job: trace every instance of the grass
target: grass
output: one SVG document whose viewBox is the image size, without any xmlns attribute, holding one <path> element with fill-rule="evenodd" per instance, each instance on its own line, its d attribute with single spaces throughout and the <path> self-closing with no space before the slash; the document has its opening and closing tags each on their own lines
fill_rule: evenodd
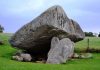
<svg viewBox="0 0 100 70">
<path fill-rule="evenodd" d="M 57 64 L 41 64 L 37 63 L 23 62 L 19 62 L 7 59 L 8 58 L 0 58 L 0 65 L 1 63 L 0 67 L 1 65 L 0 70 L 41 70 L 39 69 L 44 70 L 68 70 L 66 69 L 71 70 L 96 70 L 94 69 L 99 70 L 100 70 L 100 65 L 99 67 L 100 63 L 100 57 L 97 56 L 100 56 L 100 54 L 94 54 L 94 57 L 96 58 L 90 59 L 81 59 L 69 61 L 65 64 L 55 65 Z"/>
<path fill-rule="evenodd" d="M 20 62 L 12 60 L 11 61 L 11 57 L 16 50 L 17 49 L 12 48 L 8 42 L 8 40 L 11 35 L 12 34 L 0 34 L 0 37 L 3 41 L 4 39 L 5 44 L 4 45 L 0 45 L 0 70 L 100 70 L 100 54 L 98 53 L 94 53 L 93 56 L 95 56 L 91 59 L 78 59 L 67 61 L 66 64 L 58 64 L 60 65 L 54 64 L 44 64 L 29 62 Z M 91 41 L 90 46 L 92 47 L 99 48 L 100 44 L 99 45 L 100 40 L 97 38 L 90 38 L 90 43 Z M 83 49 L 85 46 L 86 48 L 86 41 L 87 37 L 86 39 L 80 42 L 76 43 L 76 48 Z"/>
<path fill-rule="evenodd" d="M 79 51 L 79 50 L 83 50 L 87 48 L 88 47 L 88 43 L 87 42 L 89 38 L 89 48 L 100 49 L 100 38 L 98 37 L 86 37 L 84 40 L 80 41 L 75 44 L 75 49 Z"/>
</svg>

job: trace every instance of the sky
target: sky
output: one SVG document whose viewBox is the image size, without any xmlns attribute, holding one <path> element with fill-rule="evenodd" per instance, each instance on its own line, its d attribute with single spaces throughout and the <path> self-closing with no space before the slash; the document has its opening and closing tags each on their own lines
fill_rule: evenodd
<svg viewBox="0 0 100 70">
<path fill-rule="evenodd" d="M 66 13 L 68 17 L 78 22 L 81 27 L 83 31 L 88 32 L 94 32 L 99 33 L 100 31 L 100 0 L 0 0 L 0 24 L 5 28 L 4 32 L 14 33 L 15 32 L 24 25 L 26 24 L 38 16 L 43 12 L 50 7 L 55 5 L 59 5 L 62 6 Z"/>
</svg>

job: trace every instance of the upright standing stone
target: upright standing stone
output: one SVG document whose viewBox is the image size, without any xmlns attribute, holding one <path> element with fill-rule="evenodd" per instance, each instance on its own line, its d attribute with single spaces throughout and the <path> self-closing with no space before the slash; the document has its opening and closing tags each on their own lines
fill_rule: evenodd
<svg viewBox="0 0 100 70">
<path fill-rule="evenodd" d="M 65 38 L 61 40 L 60 41 L 57 37 L 53 37 L 52 41 L 51 42 L 51 48 L 48 54 L 48 56 L 47 63 L 58 64 L 62 63 L 66 63 L 66 59 L 67 60 L 73 55 L 74 49 L 74 45 L 72 41 L 71 43 L 71 40 L 67 38 Z"/>
</svg>

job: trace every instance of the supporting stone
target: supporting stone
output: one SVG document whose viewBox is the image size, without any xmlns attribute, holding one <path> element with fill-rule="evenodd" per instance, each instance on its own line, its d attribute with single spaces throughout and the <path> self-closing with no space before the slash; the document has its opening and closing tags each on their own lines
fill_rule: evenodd
<svg viewBox="0 0 100 70">
<path fill-rule="evenodd" d="M 51 48 L 48 54 L 48 58 L 46 63 L 56 64 L 65 63 L 66 63 L 66 59 L 67 60 L 73 55 L 74 49 L 74 44 L 70 39 L 66 38 L 60 40 L 56 37 L 53 37 L 51 43 Z"/>
</svg>

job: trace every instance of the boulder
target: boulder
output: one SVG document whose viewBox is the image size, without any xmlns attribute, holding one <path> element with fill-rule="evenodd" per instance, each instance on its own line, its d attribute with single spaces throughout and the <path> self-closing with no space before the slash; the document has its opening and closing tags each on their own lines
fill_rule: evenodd
<svg viewBox="0 0 100 70">
<path fill-rule="evenodd" d="M 81 56 L 77 53 L 74 53 L 72 57 L 73 58 L 79 58 Z"/>
<path fill-rule="evenodd" d="M 72 57 L 73 58 L 80 59 L 84 59 L 93 58 L 93 55 L 90 53 L 74 53 Z"/>
<path fill-rule="evenodd" d="M 23 61 L 31 61 L 32 59 L 31 55 L 27 53 L 24 54 L 24 53 L 20 55 L 23 59 Z"/>
<path fill-rule="evenodd" d="M 30 62 L 32 59 L 31 55 L 27 53 L 20 53 L 22 52 L 18 53 L 18 52 L 13 56 L 12 57 L 13 60 L 21 61 Z"/>
<path fill-rule="evenodd" d="M 17 55 L 16 56 L 12 56 L 12 59 L 15 60 L 19 61 L 23 61 L 23 58 Z"/>
<path fill-rule="evenodd" d="M 67 60 L 73 55 L 74 49 L 74 44 L 70 39 L 66 38 L 59 40 L 59 38 L 55 37 L 54 36 L 51 42 L 51 46 L 50 50 L 48 54 L 48 58 L 46 63 L 57 64 L 66 63 Z"/>
<path fill-rule="evenodd" d="M 93 55 L 90 53 L 81 53 L 79 58 L 84 59 L 93 58 Z"/>
<path fill-rule="evenodd" d="M 85 36 L 83 32 L 78 23 L 73 20 L 69 19 L 64 11 L 62 7 L 58 6 L 54 6 L 48 9 L 39 16 L 30 22 L 25 25 L 21 28 L 13 35 L 9 41 L 12 46 L 18 48 L 25 50 L 27 50 L 27 51 L 36 55 L 36 54 L 40 54 L 41 52 L 41 54 L 46 53 L 46 54 L 48 53 L 50 49 L 51 39 L 54 37 L 58 37 L 60 39 L 66 38 L 70 38 L 73 42 L 76 42 L 82 40 Z"/>
</svg>

